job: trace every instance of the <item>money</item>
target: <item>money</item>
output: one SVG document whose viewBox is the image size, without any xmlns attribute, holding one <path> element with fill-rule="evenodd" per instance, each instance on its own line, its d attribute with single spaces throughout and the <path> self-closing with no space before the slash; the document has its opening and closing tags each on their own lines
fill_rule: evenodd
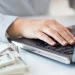
<svg viewBox="0 0 75 75">
<path fill-rule="evenodd" d="M 6 66 L 14 63 L 15 62 L 15 58 L 13 57 L 9 51 L 8 52 L 1 55 L 0 56 L 0 67 Z"/>
<path fill-rule="evenodd" d="M 9 46 L 9 44 L 5 44 L 1 43 L 0 46 L 0 53 L 4 51 L 5 51 L 5 48 L 6 50 Z"/>
<path fill-rule="evenodd" d="M 26 70 L 27 68 L 28 70 L 28 67 L 26 63 L 24 63 L 26 62 L 21 59 L 23 58 L 21 58 L 19 53 L 17 49 L 19 49 L 14 46 L 16 45 L 10 45 L 10 47 L 8 47 L 4 50 L 2 50 L 4 51 L 0 53 L 0 75 L 15 75 L 24 74 Z"/>
<path fill-rule="evenodd" d="M 27 64 L 23 63 L 18 57 L 16 60 L 16 63 L 8 66 L 2 67 L 0 69 L 0 75 L 9 75 L 14 74 L 12 75 L 17 74 L 24 74 L 27 67 Z"/>
</svg>

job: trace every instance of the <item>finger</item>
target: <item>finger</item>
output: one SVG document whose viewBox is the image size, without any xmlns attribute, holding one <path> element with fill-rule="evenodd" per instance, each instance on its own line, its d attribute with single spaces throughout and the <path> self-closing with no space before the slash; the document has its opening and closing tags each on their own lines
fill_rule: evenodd
<svg viewBox="0 0 75 75">
<path fill-rule="evenodd" d="M 67 29 L 71 31 L 72 29 L 72 27 L 66 27 Z"/>
<path fill-rule="evenodd" d="M 54 19 L 54 24 L 56 24 L 63 27 L 65 26 L 61 24 L 55 20 Z M 72 30 L 72 26 L 68 26 L 67 28 L 66 26 L 67 29 Z"/>
<path fill-rule="evenodd" d="M 64 30 L 70 35 L 73 40 L 75 40 L 75 38 L 73 34 L 66 28 L 64 26 Z"/>
<path fill-rule="evenodd" d="M 68 35 L 68 36 L 72 38 L 69 40 L 70 44 L 74 44 L 75 42 L 74 43 L 75 39 L 75 38 L 73 34 L 65 27 L 56 21 L 54 22 L 61 27 Z"/>
<path fill-rule="evenodd" d="M 75 40 L 75 37 L 74 36 L 67 28 L 60 24 L 61 23 L 56 22 L 61 28 L 62 26 L 62 28 L 71 38 L 71 39 Z M 70 28 L 72 28 L 71 26 Z"/>
<path fill-rule="evenodd" d="M 74 36 L 67 28 L 63 27 L 63 28 L 72 38 L 73 39 L 75 40 L 75 37 Z M 71 30 L 72 30 L 72 29 L 71 28 Z"/>
<path fill-rule="evenodd" d="M 45 34 L 43 32 L 39 31 L 37 34 L 37 38 L 44 41 L 53 46 L 56 44 L 54 41 Z"/>
<path fill-rule="evenodd" d="M 54 29 L 65 39 L 68 43 L 72 45 L 73 44 L 75 43 L 75 42 L 71 36 L 72 35 L 68 35 L 69 32 L 66 31 L 62 28 L 64 27 L 61 27 L 57 25 L 58 26 L 54 25 L 56 26 L 52 28 Z M 67 30 L 68 30 L 68 29 L 67 28 Z"/>
<path fill-rule="evenodd" d="M 68 44 L 67 43 L 56 31 L 49 27 L 45 26 L 42 31 L 48 35 L 52 37 L 56 40 L 62 45 L 64 46 Z"/>
<path fill-rule="evenodd" d="M 57 24 L 58 24 L 59 26 L 62 27 L 65 31 L 67 31 L 68 34 L 72 37 L 72 39 L 74 38 L 73 34 L 68 29 L 71 29 L 72 30 L 72 27 L 71 26 L 70 27 L 67 27 L 67 28 L 62 25 L 56 21 Z M 68 28 L 68 29 L 67 29 Z"/>
</svg>

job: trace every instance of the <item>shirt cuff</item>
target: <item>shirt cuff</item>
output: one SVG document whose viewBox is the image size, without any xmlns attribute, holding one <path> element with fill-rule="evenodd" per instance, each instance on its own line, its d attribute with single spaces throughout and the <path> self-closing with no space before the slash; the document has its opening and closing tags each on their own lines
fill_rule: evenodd
<svg viewBox="0 0 75 75">
<path fill-rule="evenodd" d="M 0 41 L 6 43 L 8 42 L 6 34 L 6 32 L 8 28 L 14 21 L 17 17 L 13 16 L 6 16 L 8 15 L 2 17 L 3 19 L 0 24 Z"/>
</svg>

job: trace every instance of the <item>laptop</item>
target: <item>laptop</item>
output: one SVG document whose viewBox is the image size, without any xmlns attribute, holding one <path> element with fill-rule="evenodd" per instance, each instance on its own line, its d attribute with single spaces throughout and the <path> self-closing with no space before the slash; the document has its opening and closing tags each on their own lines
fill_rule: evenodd
<svg viewBox="0 0 75 75">
<path fill-rule="evenodd" d="M 16 38 L 12 39 L 14 38 L 8 39 L 10 40 L 15 44 L 19 46 L 22 46 L 20 47 L 27 51 L 33 53 L 46 57 L 57 61 L 61 62 L 65 64 L 68 64 L 75 63 L 75 45 L 70 45 L 64 46 L 60 45 L 56 40 L 57 43 L 56 46 L 53 47 L 51 46 L 47 43 L 41 40 L 37 39 L 28 39 L 23 37 L 21 38 Z M 72 32 L 74 36 L 75 34 L 75 26 L 72 26 L 73 28 L 71 32 Z"/>
</svg>

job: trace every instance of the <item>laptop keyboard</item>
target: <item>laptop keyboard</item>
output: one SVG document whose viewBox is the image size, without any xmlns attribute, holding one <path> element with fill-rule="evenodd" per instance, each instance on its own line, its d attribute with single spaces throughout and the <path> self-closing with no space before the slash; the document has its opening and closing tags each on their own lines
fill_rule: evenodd
<svg viewBox="0 0 75 75">
<path fill-rule="evenodd" d="M 64 46 L 60 45 L 57 41 L 56 44 L 57 42 L 56 46 L 51 46 L 47 43 L 43 41 L 39 40 L 34 40 L 36 43 L 36 45 L 42 47 L 46 49 L 55 51 L 63 54 L 67 54 L 68 55 L 73 54 L 73 51 L 74 45 L 70 45 Z"/>
<path fill-rule="evenodd" d="M 54 51 L 58 52 L 62 54 L 70 55 L 73 54 L 74 46 L 75 45 L 71 45 L 63 46 L 53 39 L 56 43 L 56 45 L 54 46 L 52 46 L 45 42 L 38 39 L 33 39 L 29 41 L 34 42 L 35 45 L 41 47 L 41 48 L 45 48 L 45 49 Z M 20 43 L 23 39 L 25 42 L 28 41 L 23 38 L 19 39 L 18 39 Z M 14 40 L 16 40 L 15 38 Z M 10 39 L 9 38 L 9 40 L 10 40 Z M 29 40 L 29 39 L 28 38 L 28 40 Z"/>
</svg>

